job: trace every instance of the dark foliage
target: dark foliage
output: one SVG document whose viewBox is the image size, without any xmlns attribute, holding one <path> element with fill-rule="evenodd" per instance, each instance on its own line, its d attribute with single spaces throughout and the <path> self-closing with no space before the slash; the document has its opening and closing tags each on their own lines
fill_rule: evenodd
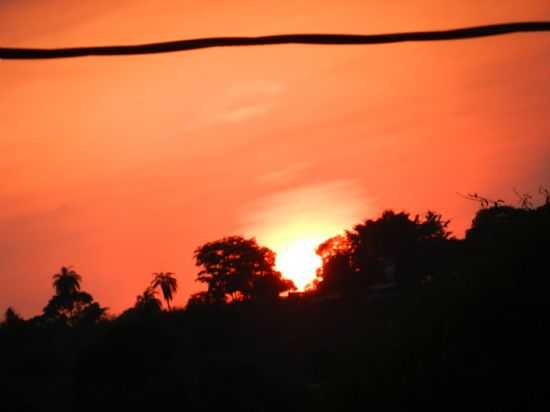
<svg viewBox="0 0 550 412">
<path fill-rule="evenodd" d="M 195 252 L 196 265 L 203 268 L 198 275 L 197 280 L 207 284 L 208 288 L 207 292 L 209 301 L 220 303 L 228 301 L 239 301 L 260 299 L 262 300 L 275 298 L 281 293 L 293 289 L 295 285 L 290 281 L 283 279 L 281 273 L 274 269 L 275 259 L 275 253 L 268 248 L 259 246 L 255 239 L 246 239 L 237 235 L 208 243 L 198 248 Z"/>
<path fill-rule="evenodd" d="M 173 298 L 173 294 L 177 291 L 177 280 L 172 272 L 159 272 L 157 273 L 153 273 L 153 279 L 150 286 L 154 289 L 156 288 L 160 288 L 164 299 L 165 300 L 169 310 L 172 308 L 170 304 Z"/>
<path fill-rule="evenodd" d="M 53 285 L 56 293 L 49 301 L 43 310 L 43 320 L 47 322 L 54 322 L 69 326 L 76 326 L 82 324 L 92 324 L 104 319 L 106 312 L 106 308 L 100 307 L 98 303 L 94 302 L 93 297 L 88 293 L 80 290 L 81 276 L 70 268 L 62 267 L 60 272 L 53 276 Z"/>
<path fill-rule="evenodd" d="M 160 300 L 157 296 L 157 291 L 153 288 L 148 286 L 142 294 L 136 297 L 136 302 L 134 306 L 135 311 L 141 314 L 156 314 L 162 310 L 162 304 Z"/>
<path fill-rule="evenodd" d="M 323 267 L 319 274 L 323 281 L 318 284 L 318 290 L 330 292 L 338 291 L 343 294 L 364 296 L 366 290 L 375 285 L 396 283 L 402 287 L 416 286 L 429 280 L 448 269 L 445 264 L 448 260 L 450 250 L 453 246 L 447 226 L 449 222 L 442 219 L 441 215 L 430 211 L 421 220 L 418 215 L 412 219 L 408 213 L 387 210 L 379 219 L 366 221 L 357 225 L 345 235 L 328 240 L 318 247 L 317 253 L 323 258 Z"/>
<path fill-rule="evenodd" d="M 546 410 L 546 379 L 549 340 L 545 335 L 548 277 L 546 250 L 550 240 L 550 202 L 538 207 L 524 203 L 517 207 L 491 202 L 478 211 L 464 239 L 452 239 L 440 214 L 428 213 L 423 218 L 387 211 L 378 219 L 364 221 L 342 236 L 328 240 L 317 248 L 323 262 L 316 290 L 282 299 L 279 293 L 290 288 L 273 268 L 274 254 L 251 239 L 231 237 L 199 247 L 194 255 L 202 269 L 199 278 L 209 289 L 191 296 L 185 310 L 164 311 L 156 290 L 150 287 L 137 297 L 135 306 L 116 318 L 105 319 L 103 309 L 80 287 L 81 277 L 61 282 L 43 315 L 26 320 L 9 308 L 0 327 L 0 355 L 3 408 L 12 411 L 95 411 L 106 408 L 205 411 L 223 410 L 262 411 L 407 410 L 423 408 L 502 410 Z"/>
</svg>

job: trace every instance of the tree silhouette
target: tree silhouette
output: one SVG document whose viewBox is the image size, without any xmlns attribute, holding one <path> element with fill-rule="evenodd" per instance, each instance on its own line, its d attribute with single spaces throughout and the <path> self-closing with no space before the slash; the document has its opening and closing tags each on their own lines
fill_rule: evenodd
<svg viewBox="0 0 550 412">
<path fill-rule="evenodd" d="M 106 314 L 106 308 L 102 308 L 98 303 L 94 302 L 92 295 L 84 291 L 81 291 L 81 285 L 82 277 L 69 267 L 62 266 L 60 272 L 53 275 L 53 286 L 55 290 L 55 294 L 43 309 L 44 317 L 50 320 L 59 321 L 69 326 L 75 326 L 79 324 L 90 323 L 94 323 L 104 318 Z"/>
<path fill-rule="evenodd" d="M 348 291 L 354 287 L 354 271 L 351 264 L 351 244 L 347 236 L 339 235 L 327 240 L 317 247 L 316 252 L 322 259 L 322 266 L 318 269 L 317 274 L 318 278 L 315 283 L 317 288 L 326 292 L 339 292 Z"/>
<path fill-rule="evenodd" d="M 325 261 L 324 259 L 322 267 L 318 270 L 318 278 L 316 282 L 316 288 L 324 292 L 332 292 L 347 293 L 357 291 L 357 283 L 358 277 L 357 275 L 351 266 L 350 256 L 343 253 L 339 253 L 330 256 Z"/>
<path fill-rule="evenodd" d="M 277 299 L 280 295 L 282 293 L 287 291 L 297 289 L 291 280 L 282 278 L 281 272 L 274 271 L 273 272 L 254 277 L 253 284 L 253 298 L 260 301 L 272 301 Z"/>
<path fill-rule="evenodd" d="M 332 256 L 339 254 L 345 254 L 349 253 L 351 245 L 347 236 L 343 235 L 338 235 L 328 239 L 322 243 L 317 247 L 316 252 L 324 261 L 328 259 Z"/>
<path fill-rule="evenodd" d="M 447 229 L 449 222 L 442 219 L 441 215 L 429 210 L 422 220 L 418 215 L 413 218 L 407 213 L 389 210 L 384 212 L 380 218 L 374 220 L 370 219 L 355 226 L 343 236 L 337 236 L 327 240 L 317 248 L 317 254 L 322 257 L 323 264 L 318 273 L 317 287 L 321 291 L 339 292 L 361 294 L 375 284 L 389 284 L 395 281 L 402 285 L 418 284 L 443 269 L 441 257 L 447 257 L 444 245 L 448 243 L 451 233 Z"/>
<path fill-rule="evenodd" d="M 160 287 L 163 297 L 167 304 L 168 309 L 171 310 L 171 306 L 170 303 L 173 298 L 173 294 L 177 291 L 177 280 L 172 272 L 158 272 L 153 274 L 154 278 L 151 283 L 151 287 L 154 289 Z"/>
<path fill-rule="evenodd" d="M 194 254 L 197 266 L 204 267 L 198 274 L 197 280 L 208 285 L 208 293 L 211 301 L 216 302 L 247 300 L 277 295 L 280 293 L 294 288 L 293 283 L 282 279 L 282 274 L 274 269 L 275 259 L 275 253 L 268 248 L 259 246 L 254 238 L 248 239 L 238 236 L 231 236 L 212 242 L 207 243 L 196 249 Z"/>
<path fill-rule="evenodd" d="M 23 324 L 24 320 L 23 319 L 12 307 L 8 307 L 5 312 L 4 320 L 3 325 L 10 328 L 12 327 L 16 327 L 22 324 Z"/>
<path fill-rule="evenodd" d="M 212 298 L 211 294 L 207 291 L 203 291 L 201 292 L 195 293 L 190 296 L 187 303 L 186 308 L 187 309 L 198 307 L 211 305 L 216 303 Z"/>
<path fill-rule="evenodd" d="M 157 291 L 149 285 L 142 294 L 137 296 L 135 304 L 133 308 L 142 313 L 155 313 L 161 311 L 162 305 L 161 301 L 156 295 Z"/>
<path fill-rule="evenodd" d="M 56 294 L 68 296 L 80 290 L 80 284 L 82 280 L 81 276 L 73 270 L 70 266 L 68 267 L 63 266 L 60 271 L 60 272 L 53 275 L 53 285 L 56 291 Z"/>
<path fill-rule="evenodd" d="M 444 221 L 440 215 L 431 211 L 427 212 L 423 220 L 417 215 L 412 219 L 408 213 L 403 212 L 397 213 L 391 210 L 386 210 L 378 220 L 368 220 L 364 223 L 354 226 L 353 231 L 347 233 L 351 244 L 352 267 L 366 277 L 365 282 L 368 286 L 379 282 L 391 281 L 394 273 L 400 285 L 410 285 L 419 283 L 434 270 L 431 259 L 436 256 L 429 252 L 436 245 L 449 239 L 451 233 L 446 229 L 450 221 Z"/>
</svg>

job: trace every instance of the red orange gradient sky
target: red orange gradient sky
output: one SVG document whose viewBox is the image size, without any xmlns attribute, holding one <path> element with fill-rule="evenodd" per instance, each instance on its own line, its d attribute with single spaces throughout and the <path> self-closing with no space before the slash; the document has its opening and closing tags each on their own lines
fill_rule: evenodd
<svg viewBox="0 0 550 412">
<path fill-rule="evenodd" d="M 175 302 L 182 307 L 190 293 L 199 290 L 191 252 L 201 244 L 233 233 L 258 237 L 259 242 L 276 249 L 298 238 L 316 239 L 332 235 L 389 207 L 420 214 L 430 207 L 452 220 L 452 229 L 461 236 L 477 207 L 456 194 L 473 191 L 514 201 L 513 189 L 535 192 L 538 185 L 550 183 L 550 35 L 523 34 L 458 42 L 364 46 L 287 46 L 217 49 L 152 56 L 88 58 L 50 61 L 0 61 L 0 311 L 11 305 L 25 316 L 39 313 L 51 294 L 51 276 L 63 265 L 72 265 L 84 278 L 83 287 L 115 313 L 131 305 L 150 280 L 152 272 L 175 271 L 181 287 Z M 550 20 L 550 3 L 546 0 L 282 1 L 140 1 L 0 0 L 0 45 L 5 46 L 52 47 L 147 42 L 206 36 L 315 32 L 368 33 L 435 29 L 522 20 Z"/>
</svg>

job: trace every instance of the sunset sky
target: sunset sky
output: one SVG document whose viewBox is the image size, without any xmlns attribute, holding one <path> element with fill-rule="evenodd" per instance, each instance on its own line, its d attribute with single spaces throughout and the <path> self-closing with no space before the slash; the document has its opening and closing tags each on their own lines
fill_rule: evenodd
<svg viewBox="0 0 550 412">
<path fill-rule="evenodd" d="M 453 42 L 367 46 L 281 46 L 211 49 L 161 55 L 67 59 L 47 61 L 0 61 L 0 311 L 10 305 L 27 317 L 40 312 L 52 293 L 51 276 L 63 265 L 72 265 L 83 277 L 83 288 L 114 313 L 131 306 L 150 280 L 152 272 L 175 271 L 180 287 L 175 304 L 183 307 L 189 294 L 200 289 L 191 255 L 198 245 L 229 235 L 257 236 L 259 243 L 277 250 L 295 241 L 318 242 L 388 208 L 420 213 L 432 208 L 452 221 L 451 229 L 461 237 L 477 207 L 456 193 L 475 192 L 516 202 L 513 189 L 535 193 L 540 184 L 550 185 L 550 34 L 532 33 Z M 370 33 L 436 29 L 523 20 L 550 20 L 549 0 L 282 1 L 108 0 L 81 2 L 66 0 L 0 0 L 0 47 L 54 47 L 139 43 L 208 36 L 257 35 L 296 32 Z"/>
</svg>

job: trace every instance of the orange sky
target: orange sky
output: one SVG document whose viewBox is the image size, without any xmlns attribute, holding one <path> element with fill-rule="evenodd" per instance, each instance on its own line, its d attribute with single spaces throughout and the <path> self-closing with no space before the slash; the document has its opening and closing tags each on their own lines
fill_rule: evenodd
<svg viewBox="0 0 550 412">
<path fill-rule="evenodd" d="M 62 265 L 73 265 L 84 278 L 83 287 L 115 313 L 131 305 L 150 279 L 153 271 L 176 271 L 180 286 L 176 304 L 183 305 L 189 293 L 199 289 L 191 254 L 199 244 L 231 234 L 255 235 L 267 246 L 288 235 L 295 227 L 325 233 L 337 231 L 390 207 L 418 213 L 431 207 L 453 220 L 453 230 L 461 235 L 476 207 L 455 193 L 477 192 L 514 201 L 513 188 L 534 192 L 539 184 L 550 185 L 550 34 L 524 34 L 459 42 L 365 46 L 288 46 L 216 49 L 152 56 L 90 58 L 49 61 L 0 61 L 0 311 L 11 305 L 26 316 L 39 313 L 51 294 L 51 276 Z M 5 46 L 51 47 L 159 41 L 189 37 L 307 32 L 367 33 L 435 29 L 518 20 L 550 20 L 550 4 L 547 0 L 375 1 L 265 1 L 260 2 L 138 1 L 0 0 L 0 45 Z"/>
</svg>

